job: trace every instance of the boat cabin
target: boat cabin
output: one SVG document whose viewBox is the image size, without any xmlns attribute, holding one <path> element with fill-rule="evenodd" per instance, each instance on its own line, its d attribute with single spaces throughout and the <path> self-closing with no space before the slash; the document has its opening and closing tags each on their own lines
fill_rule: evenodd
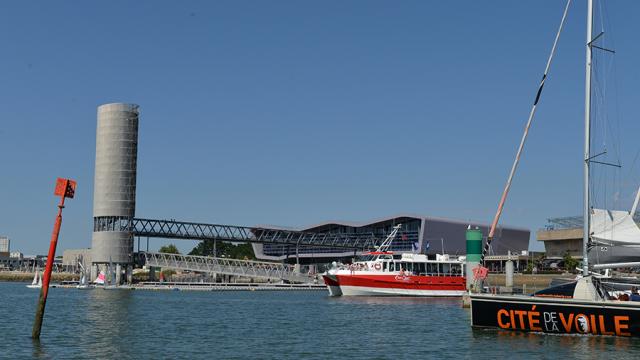
<svg viewBox="0 0 640 360">
<path fill-rule="evenodd" d="M 376 259 L 370 262 L 369 267 L 384 272 L 399 272 L 403 271 L 414 275 L 423 276 L 464 276 L 464 262 L 458 259 L 452 259 L 447 255 L 439 255 L 436 260 L 429 260 L 427 256 L 423 254 L 416 254 L 406 253 L 395 255 L 391 253 L 378 254 Z"/>
</svg>

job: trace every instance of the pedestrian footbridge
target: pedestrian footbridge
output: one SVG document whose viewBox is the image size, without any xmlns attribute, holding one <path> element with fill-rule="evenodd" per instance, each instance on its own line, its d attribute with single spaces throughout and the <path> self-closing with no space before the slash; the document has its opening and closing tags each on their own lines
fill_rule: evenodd
<svg viewBox="0 0 640 360">
<path fill-rule="evenodd" d="M 140 254 L 144 258 L 146 266 L 210 273 L 256 278 L 279 279 L 294 283 L 308 283 L 313 281 L 313 276 L 296 272 L 293 267 L 285 264 L 270 262 L 199 256 L 161 253 L 144 252 Z"/>
</svg>

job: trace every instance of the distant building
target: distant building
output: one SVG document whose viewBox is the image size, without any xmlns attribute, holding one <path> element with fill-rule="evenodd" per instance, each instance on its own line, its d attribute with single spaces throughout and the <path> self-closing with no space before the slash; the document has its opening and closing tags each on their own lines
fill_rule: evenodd
<svg viewBox="0 0 640 360">
<path fill-rule="evenodd" d="M 79 266 L 79 263 L 83 265 L 86 269 L 90 268 L 91 264 L 91 248 L 84 248 L 82 249 L 68 249 L 63 251 L 62 265 L 66 268 L 70 267 L 74 268 Z"/>
<path fill-rule="evenodd" d="M 10 251 L 10 240 L 8 237 L 4 236 L 0 236 L 0 253 L 9 253 Z"/>
<path fill-rule="evenodd" d="M 537 241 L 543 242 L 547 258 L 560 259 L 567 254 L 577 258 L 582 256 L 583 229 L 582 226 L 582 217 L 566 217 L 564 218 L 554 218 L 548 219 L 548 223 L 545 228 L 537 231 L 536 236 Z"/>
<path fill-rule="evenodd" d="M 0 269 L 7 269 L 11 268 L 10 261 L 10 241 L 8 237 L 4 236 L 0 236 Z"/>
<path fill-rule="evenodd" d="M 545 248 L 546 257 L 550 259 L 561 259 L 567 254 L 575 258 L 582 258 L 583 246 L 583 216 L 568 217 L 550 218 L 545 228 L 538 230 L 536 235 L 537 241 L 542 241 Z M 618 247 L 597 245 L 590 248 L 589 253 L 590 262 L 607 263 L 636 261 L 640 256 L 640 248 L 634 247 Z M 636 223 L 640 223 L 640 214 L 636 213 L 634 219 Z"/>
<path fill-rule="evenodd" d="M 479 227 L 486 238 L 489 225 L 480 223 L 419 215 L 401 214 L 367 222 L 334 221 L 317 224 L 299 230 L 322 233 L 344 233 L 348 234 L 367 233 L 373 233 L 379 238 L 383 238 L 390 233 L 396 224 L 403 224 L 391 247 L 392 251 L 423 253 L 429 255 L 444 253 L 452 255 L 466 255 L 466 242 L 465 233 L 468 226 Z M 510 251 L 514 254 L 521 254 L 529 248 L 530 230 L 521 228 L 504 226 L 499 228 L 490 248 L 489 255 L 506 255 Z M 253 243 L 253 248 L 257 258 L 267 260 L 283 260 L 291 262 L 295 261 L 296 255 L 296 249 L 295 245 Z M 300 247 L 297 252 L 301 262 L 321 262 L 328 259 L 353 256 L 354 252 L 340 248 L 312 247 Z"/>
<path fill-rule="evenodd" d="M 22 263 L 23 259 L 23 254 L 18 251 L 10 252 L 10 240 L 6 237 L 0 235 L 0 268 L 4 270 L 14 270 L 19 268 Z"/>
</svg>

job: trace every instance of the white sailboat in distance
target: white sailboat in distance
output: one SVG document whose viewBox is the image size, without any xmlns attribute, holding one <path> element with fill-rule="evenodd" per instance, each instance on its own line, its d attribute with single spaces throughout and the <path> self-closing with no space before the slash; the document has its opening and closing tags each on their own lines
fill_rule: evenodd
<svg viewBox="0 0 640 360">
<path fill-rule="evenodd" d="M 26 286 L 28 288 L 41 288 L 42 286 L 42 276 L 41 276 L 39 271 L 36 271 L 34 275 L 34 277 L 31 284 Z"/>
</svg>

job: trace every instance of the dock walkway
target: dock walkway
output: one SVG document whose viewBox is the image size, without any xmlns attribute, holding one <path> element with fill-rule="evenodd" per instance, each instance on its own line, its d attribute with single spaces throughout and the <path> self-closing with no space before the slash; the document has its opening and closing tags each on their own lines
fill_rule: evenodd
<svg viewBox="0 0 640 360">
<path fill-rule="evenodd" d="M 210 273 L 238 276 L 250 278 L 262 278 L 282 280 L 293 283 L 309 283 L 313 281 L 313 277 L 307 274 L 303 274 L 295 271 L 293 267 L 281 263 L 247 260 L 174 254 L 145 252 L 141 254 L 145 259 L 146 265 L 154 267 Z"/>
</svg>

